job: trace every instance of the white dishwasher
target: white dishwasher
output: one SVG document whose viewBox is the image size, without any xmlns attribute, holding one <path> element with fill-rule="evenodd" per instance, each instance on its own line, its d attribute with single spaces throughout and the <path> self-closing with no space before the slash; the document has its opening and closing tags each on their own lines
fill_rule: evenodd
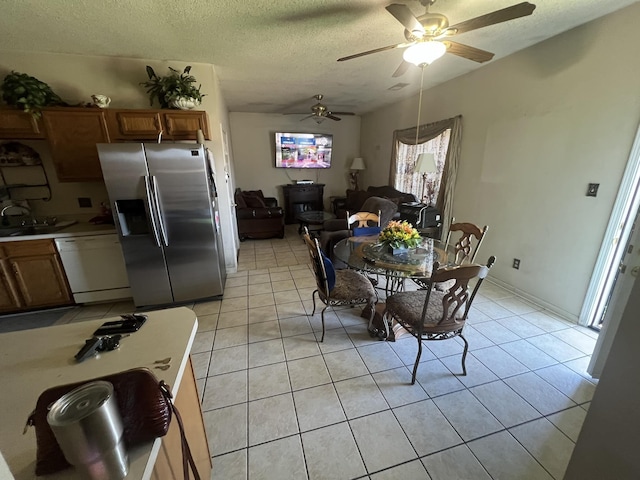
<svg viewBox="0 0 640 480">
<path fill-rule="evenodd" d="M 96 235 L 56 238 L 55 242 L 63 264 L 64 269 L 76 303 L 94 302 L 130 298 L 131 294 L 122 250 L 117 234 L 109 234 L 105 235 Z"/>
</svg>

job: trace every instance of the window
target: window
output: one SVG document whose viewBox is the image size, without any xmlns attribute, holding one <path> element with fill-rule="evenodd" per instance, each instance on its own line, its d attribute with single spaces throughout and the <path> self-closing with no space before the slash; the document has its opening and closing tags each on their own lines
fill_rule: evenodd
<svg viewBox="0 0 640 480">
<path fill-rule="evenodd" d="M 450 139 L 451 129 L 447 129 L 439 135 L 426 142 L 416 145 L 399 142 L 396 154 L 394 188 L 400 191 L 413 193 L 421 201 L 427 204 L 436 205 L 438 197 Z M 425 152 L 434 154 L 437 172 L 422 174 L 416 171 L 416 164 L 418 155 Z"/>
<path fill-rule="evenodd" d="M 454 193 L 461 147 L 462 125 L 462 116 L 457 116 L 448 119 L 425 125 L 420 125 L 416 137 L 416 127 L 394 131 L 390 171 L 389 185 L 393 185 L 397 190 L 414 193 L 419 200 L 425 195 L 425 200 L 435 206 L 441 214 L 443 219 L 451 219 L 453 212 Z M 437 172 L 427 175 L 423 195 L 422 175 L 416 172 L 416 162 L 418 154 L 423 152 L 433 153 L 436 160 Z M 446 238 L 448 230 L 448 221 L 443 221 L 442 238 Z"/>
</svg>

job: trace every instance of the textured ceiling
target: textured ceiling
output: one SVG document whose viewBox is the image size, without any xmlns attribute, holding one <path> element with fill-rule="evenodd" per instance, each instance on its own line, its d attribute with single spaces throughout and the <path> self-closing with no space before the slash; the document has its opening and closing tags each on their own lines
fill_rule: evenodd
<svg viewBox="0 0 640 480">
<path fill-rule="evenodd" d="M 215 65 L 225 99 L 231 111 L 268 112 L 303 111 L 315 102 L 310 98 L 317 93 L 325 94 L 324 103 L 334 110 L 349 110 L 362 114 L 419 92 L 420 70 L 413 66 L 400 78 L 391 76 L 402 60 L 402 51 L 397 49 L 343 62 L 335 61 L 340 57 L 404 41 L 404 27 L 383 8 L 393 0 L 102 0 L 0 0 L 0 49 L 5 50 L 80 54 L 210 63 Z M 639 1 L 635 0 L 529 0 L 538 6 L 530 16 L 455 36 L 456 41 L 495 53 L 494 59 L 484 65 L 574 27 Z M 452 24 L 518 3 L 522 0 L 437 0 L 429 11 L 446 15 Z M 447 54 L 425 70 L 425 88 L 433 86 L 480 67 L 474 62 Z M 417 0 L 395 0 L 395 3 L 406 3 L 417 16 L 425 12 Z M 387 89 L 400 81 L 409 85 L 395 92 Z"/>
</svg>

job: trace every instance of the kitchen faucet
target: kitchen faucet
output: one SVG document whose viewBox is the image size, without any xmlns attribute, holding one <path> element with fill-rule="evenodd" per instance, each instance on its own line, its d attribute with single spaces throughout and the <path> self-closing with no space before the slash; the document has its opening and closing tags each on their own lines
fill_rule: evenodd
<svg viewBox="0 0 640 480">
<path fill-rule="evenodd" d="M 2 217 L 2 225 L 9 225 L 9 222 L 10 223 L 8 218 L 6 218 L 5 213 L 8 209 L 12 208 L 16 208 L 20 209 L 25 213 L 28 215 L 31 213 L 31 210 L 27 207 L 20 205 L 8 204 L 10 205 L 5 206 L 0 212 L 0 217 Z"/>
</svg>

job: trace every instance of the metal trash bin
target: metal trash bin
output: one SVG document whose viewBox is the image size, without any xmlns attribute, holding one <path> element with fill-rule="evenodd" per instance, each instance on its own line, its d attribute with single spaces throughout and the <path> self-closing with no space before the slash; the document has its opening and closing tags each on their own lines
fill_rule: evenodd
<svg viewBox="0 0 640 480">
<path fill-rule="evenodd" d="M 81 386 L 66 394 L 53 403 L 47 416 L 47 420 L 68 462 L 73 465 L 82 477 L 89 480 L 107 480 L 124 478 L 128 472 L 128 458 L 123 439 L 123 426 L 112 383 L 104 381 L 94 381 Z"/>
</svg>

